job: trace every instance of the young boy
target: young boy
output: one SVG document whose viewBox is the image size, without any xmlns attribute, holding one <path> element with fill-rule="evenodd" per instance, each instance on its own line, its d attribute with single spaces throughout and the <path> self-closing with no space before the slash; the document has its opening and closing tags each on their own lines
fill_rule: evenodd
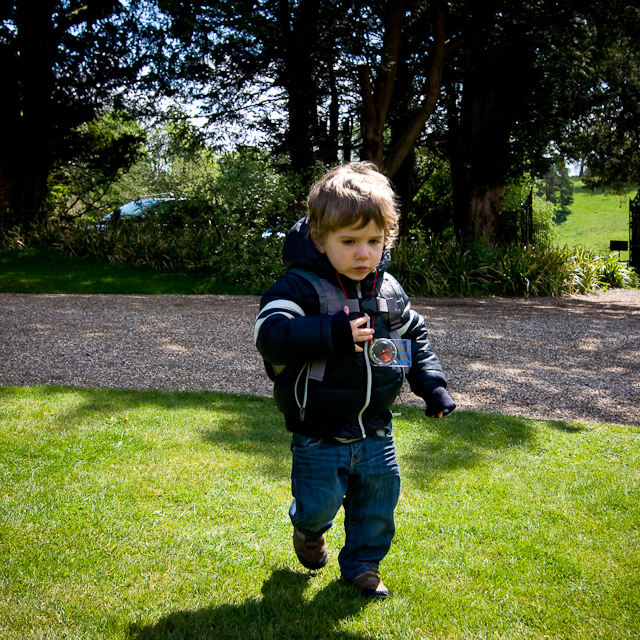
<svg viewBox="0 0 640 640">
<path fill-rule="evenodd" d="M 299 560 L 308 569 L 319 569 L 328 562 L 328 550 L 325 535 L 341 505 L 344 509 L 345 544 L 338 557 L 342 578 L 355 586 L 364 597 L 386 598 L 390 595 L 379 576 L 379 564 L 388 552 L 395 532 L 394 512 L 400 493 L 400 476 L 394 450 L 390 409 L 406 376 L 412 391 L 425 400 L 427 416 L 442 417 L 456 408 L 447 391 L 443 370 L 428 340 L 423 318 L 411 309 L 409 298 L 399 284 L 386 271 L 397 232 L 398 212 L 390 182 L 369 163 L 352 163 L 332 169 L 314 185 L 308 198 L 308 215 L 293 227 L 284 243 L 283 258 L 287 272 L 262 296 L 261 309 L 256 319 L 255 340 L 274 385 L 275 403 L 284 414 L 286 427 L 292 434 L 292 502 L 289 514 L 294 527 L 293 544 Z"/>
</svg>

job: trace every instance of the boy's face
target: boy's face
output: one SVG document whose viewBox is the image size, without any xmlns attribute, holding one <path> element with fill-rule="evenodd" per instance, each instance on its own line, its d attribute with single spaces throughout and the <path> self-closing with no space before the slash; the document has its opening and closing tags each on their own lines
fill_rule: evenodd
<svg viewBox="0 0 640 640">
<path fill-rule="evenodd" d="M 326 254 L 331 264 L 340 274 L 357 281 L 362 280 L 378 266 L 383 254 L 385 237 L 384 230 L 380 229 L 372 219 L 366 227 L 359 229 L 353 226 L 340 228 L 336 231 L 329 232 L 322 243 L 316 242 L 316 246 L 321 253 Z"/>
</svg>

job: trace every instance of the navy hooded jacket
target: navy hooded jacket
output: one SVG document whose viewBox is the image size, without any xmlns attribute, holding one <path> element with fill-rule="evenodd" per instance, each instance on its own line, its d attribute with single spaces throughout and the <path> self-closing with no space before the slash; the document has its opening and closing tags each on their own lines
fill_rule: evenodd
<svg viewBox="0 0 640 640">
<path fill-rule="evenodd" d="M 303 218 L 292 228 L 285 241 L 283 256 L 286 272 L 263 296 L 255 327 L 255 342 L 274 381 L 274 395 L 277 406 L 284 414 L 287 429 L 293 432 L 350 439 L 366 437 L 367 431 L 380 429 L 391 421 L 390 409 L 400 390 L 406 374 L 401 367 L 372 366 L 367 350 L 356 352 L 349 320 L 357 317 L 341 310 L 331 315 L 321 312 L 320 298 L 313 284 L 294 270 L 302 270 L 316 274 L 334 286 L 339 297 L 366 301 L 379 296 L 383 280 L 392 281 L 401 313 L 400 338 L 411 341 L 412 365 L 406 377 L 413 392 L 425 400 L 427 416 L 452 411 L 456 406 L 447 393 L 444 373 L 427 337 L 424 319 L 411 309 L 410 300 L 400 285 L 386 272 L 390 259 L 390 252 L 386 249 L 377 270 L 359 282 L 338 275 L 325 255 L 319 252 L 309 237 L 307 224 Z M 374 339 L 389 337 L 389 329 L 382 314 L 367 312 L 375 330 Z M 312 362 L 326 359 L 321 380 L 313 379 Z"/>
</svg>

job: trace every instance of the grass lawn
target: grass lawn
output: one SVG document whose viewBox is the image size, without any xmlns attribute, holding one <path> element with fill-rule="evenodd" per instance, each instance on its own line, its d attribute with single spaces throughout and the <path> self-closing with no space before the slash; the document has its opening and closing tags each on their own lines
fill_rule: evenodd
<svg viewBox="0 0 640 640">
<path fill-rule="evenodd" d="M 584 188 L 579 178 L 573 178 L 574 190 L 574 202 L 567 211 L 561 212 L 555 217 L 558 224 L 556 228 L 559 246 L 580 247 L 585 247 L 605 254 L 609 253 L 609 240 L 629 240 L 629 200 L 636 196 L 637 190 L 623 197 L 601 192 L 593 192 Z M 628 251 L 620 254 L 621 260 L 628 261 Z"/>
<path fill-rule="evenodd" d="M 370 604 L 339 580 L 336 558 L 343 537 L 340 516 L 328 537 L 332 555 L 330 565 L 315 576 L 299 567 L 292 549 L 287 511 L 289 500 L 289 440 L 272 400 L 237 395 L 0 387 L 0 554 L 0 637 L 4 640 L 31 638 L 230 639 L 501 638 L 640 638 L 640 433 L 637 428 L 538 421 L 458 411 L 445 420 L 429 420 L 415 408 L 399 407 L 395 427 L 403 483 L 395 542 L 381 569 L 392 599 Z"/>
<path fill-rule="evenodd" d="M 7 293 L 84 294 L 131 294 L 135 295 L 156 294 L 196 294 L 205 277 L 197 273 L 186 273 L 168 270 L 156 270 L 140 269 L 125 263 L 115 264 L 70 256 L 58 251 L 27 251 L 1 250 L 0 255 L 0 292 Z M 239 287 L 219 285 L 215 287 L 210 284 L 207 292 L 221 294 L 245 293 Z"/>
</svg>

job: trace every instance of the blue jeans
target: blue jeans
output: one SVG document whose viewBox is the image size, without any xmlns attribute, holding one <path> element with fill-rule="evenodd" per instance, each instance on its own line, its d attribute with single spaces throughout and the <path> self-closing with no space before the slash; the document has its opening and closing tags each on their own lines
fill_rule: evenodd
<svg viewBox="0 0 640 640">
<path fill-rule="evenodd" d="M 291 448 L 293 456 L 292 477 L 292 493 L 294 498 L 289 513 L 293 525 L 304 534 L 316 537 L 330 528 L 341 504 L 344 508 L 345 544 L 338 557 L 342 575 L 348 581 L 374 566 L 378 566 L 389 550 L 395 531 L 394 511 L 400 494 L 400 474 L 396 459 L 390 424 L 383 433 L 368 433 L 365 439 L 349 443 L 341 443 L 332 438 L 293 434 Z"/>
</svg>

